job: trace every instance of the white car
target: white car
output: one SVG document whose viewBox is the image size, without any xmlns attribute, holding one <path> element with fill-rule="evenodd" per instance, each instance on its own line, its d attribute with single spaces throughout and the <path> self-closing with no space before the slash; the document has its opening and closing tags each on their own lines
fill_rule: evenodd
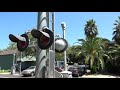
<svg viewBox="0 0 120 90">
<path fill-rule="evenodd" d="M 22 75 L 25 76 L 34 76 L 35 74 L 35 70 L 36 66 L 30 66 L 29 68 L 22 71 Z"/>
</svg>

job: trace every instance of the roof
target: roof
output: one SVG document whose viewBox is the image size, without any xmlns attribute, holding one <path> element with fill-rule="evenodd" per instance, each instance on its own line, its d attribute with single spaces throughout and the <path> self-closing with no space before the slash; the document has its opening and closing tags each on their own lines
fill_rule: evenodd
<svg viewBox="0 0 120 90">
<path fill-rule="evenodd" d="M 18 50 L 6 50 L 4 51 L 0 51 L 0 56 L 5 55 L 9 55 L 18 53 Z M 23 57 L 21 60 L 21 61 L 25 62 L 23 61 L 36 61 L 36 58 L 31 56 L 26 56 L 28 57 Z M 20 59 L 21 58 L 17 58 L 17 61 L 20 61 Z"/>
<path fill-rule="evenodd" d="M 32 56 L 25 56 L 27 57 L 23 57 L 21 60 L 22 62 L 27 61 L 36 61 L 36 58 Z M 17 61 L 20 61 L 20 58 L 17 58 Z"/>
<path fill-rule="evenodd" d="M 15 50 L 6 50 L 4 51 L 0 51 L 0 55 L 4 55 L 15 54 L 19 51 Z"/>
</svg>

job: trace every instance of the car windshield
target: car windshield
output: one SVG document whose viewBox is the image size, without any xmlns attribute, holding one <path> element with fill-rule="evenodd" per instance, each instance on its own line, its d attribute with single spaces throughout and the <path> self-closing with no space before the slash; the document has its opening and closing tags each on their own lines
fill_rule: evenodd
<svg viewBox="0 0 120 90">
<path fill-rule="evenodd" d="M 35 67 L 36 66 L 32 66 L 27 69 L 34 69 Z"/>
</svg>

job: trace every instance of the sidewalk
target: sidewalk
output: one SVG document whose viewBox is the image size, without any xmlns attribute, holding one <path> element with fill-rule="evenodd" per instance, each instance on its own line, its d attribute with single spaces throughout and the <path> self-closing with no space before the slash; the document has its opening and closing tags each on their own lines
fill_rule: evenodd
<svg viewBox="0 0 120 90">
<path fill-rule="evenodd" d="M 95 74 L 91 75 L 84 75 L 79 78 L 120 78 L 120 76 L 107 75 L 98 74 Z"/>
</svg>

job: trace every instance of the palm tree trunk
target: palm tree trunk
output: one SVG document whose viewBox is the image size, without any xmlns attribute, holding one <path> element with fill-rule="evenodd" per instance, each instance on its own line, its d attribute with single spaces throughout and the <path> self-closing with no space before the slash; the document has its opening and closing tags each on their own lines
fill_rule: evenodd
<svg viewBox="0 0 120 90">
<path fill-rule="evenodd" d="M 93 64 L 94 57 L 92 56 L 90 60 L 90 68 L 92 68 Z"/>
</svg>

